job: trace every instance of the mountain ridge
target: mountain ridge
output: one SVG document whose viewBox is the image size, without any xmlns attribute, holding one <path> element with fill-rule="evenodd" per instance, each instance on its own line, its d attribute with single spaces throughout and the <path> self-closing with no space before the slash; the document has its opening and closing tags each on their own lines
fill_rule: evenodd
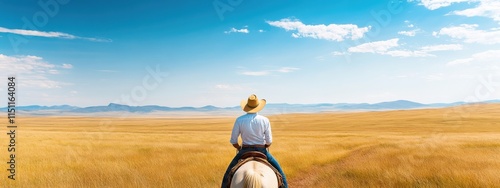
<svg viewBox="0 0 500 188">
<path fill-rule="evenodd" d="M 407 100 L 397 100 L 395 101 L 391 101 L 375 103 L 328 103 L 306 104 L 271 103 L 268 104 L 264 110 L 270 112 L 311 112 L 334 111 L 378 110 L 398 110 L 424 108 L 433 108 L 446 107 L 469 104 L 465 102 L 437 103 L 425 104 Z M 82 107 L 67 105 L 43 106 L 39 105 L 17 106 L 16 110 L 28 112 L 58 112 L 81 113 L 117 112 L 147 113 L 156 112 L 206 112 L 229 111 L 240 111 L 240 106 L 226 107 L 219 107 L 211 105 L 208 105 L 200 107 L 192 107 L 188 106 L 182 107 L 172 107 L 156 105 L 133 106 L 115 103 L 109 103 L 108 105 L 102 106 L 94 106 Z M 500 100 L 479 101 L 478 103 L 500 103 Z M 0 109 L 6 111 L 7 107 L 0 108 Z"/>
</svg>

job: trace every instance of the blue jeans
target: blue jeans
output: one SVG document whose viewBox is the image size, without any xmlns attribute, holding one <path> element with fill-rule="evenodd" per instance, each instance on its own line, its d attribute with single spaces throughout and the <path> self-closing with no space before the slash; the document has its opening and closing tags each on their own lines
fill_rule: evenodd
<svg viewBox="0 0 500 188">
<path fill-rule="evenodd" d="M 277 169 L 282 176 L 283 177 L 284 187 L 287 188 L 288 186 L 287 182 L 286 177 L 279 164 L 271 154 L 264 148 L 257 148 L 251 147 L 249 148 L 244 148 L 239 151 L 233 159 L 229 165 L 224 175 L 222 183 L 221 188 L 227 188 L 227 177 L 230 171 L 237 163 L 242 154 L 248 151 L 258 151 L 264 153 L 267 157 L 268 161 L 271 165 Z"/>
</svg>

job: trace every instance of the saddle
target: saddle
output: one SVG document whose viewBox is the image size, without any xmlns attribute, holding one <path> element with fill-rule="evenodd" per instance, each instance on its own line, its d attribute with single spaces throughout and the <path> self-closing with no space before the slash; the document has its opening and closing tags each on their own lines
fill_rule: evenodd
<svg viewBox="0 0 500 188">
<path fill-rule="evenodd" d="M 280 187 L 280 188 L 284 186 L 283 178 L 279 171 L 267 161 L 267 157 L 264 153 L 257 151 L 249 151 L 244 153 L 243 153 L 238 162 L 230 171 L 227 177 L 228 179 L 227 188 L 229 188 L 234 174 L 241 166 L 250 161 L 255 161 L 260 162 L 266 165 L 272 169 L 276 175 L 278 180 L 278 187 Z"/>
</svg>

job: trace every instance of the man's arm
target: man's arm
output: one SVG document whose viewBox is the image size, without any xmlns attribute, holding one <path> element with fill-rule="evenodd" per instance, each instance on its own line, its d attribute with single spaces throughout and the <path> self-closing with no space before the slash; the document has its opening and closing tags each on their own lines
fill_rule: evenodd
<svg viewBox="0 0 500 188">
<path fill-rule="evenodd" d="M 233 146 L 234 147 L 239 150 L 241 149 L 241 148 L 238 143 L 238 139 L 240 132 L 239 125 L 237 121 L 234 124 L 232 131 L 231 138 L 230 137 L 230 142 Z"/>
<path fill-rule="evenodd" d="M 267 123 L 267 128 L 264 132 L 264 134 L 266 143 L 265 145 L 267 149 L 272 143 L 272 136 L 271 125 L 269 121 Z"/>
</svg>

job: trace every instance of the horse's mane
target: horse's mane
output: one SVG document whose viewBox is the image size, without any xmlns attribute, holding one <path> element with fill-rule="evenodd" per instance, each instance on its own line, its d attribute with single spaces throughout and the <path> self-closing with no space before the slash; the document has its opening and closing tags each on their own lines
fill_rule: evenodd
<svg viewBox="0 0 500 188">
<path fill-rule="evenodd" d="M 243 181 L 244 188 L 261 188 L 262 186 L 262 178 L 263 174 L 261 172 L 257 172 L 254 168 L 250 168 L 249 170 L 245 172 L 244 176 Z"/>
</svg>

